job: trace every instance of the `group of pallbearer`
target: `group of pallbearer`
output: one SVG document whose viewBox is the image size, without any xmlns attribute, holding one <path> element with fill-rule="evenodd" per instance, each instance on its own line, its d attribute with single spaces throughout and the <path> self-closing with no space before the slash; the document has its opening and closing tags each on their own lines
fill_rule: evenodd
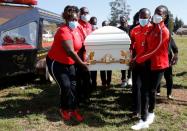
<svg viewBox="0 0 187 131">
<path fill-rule="evenodd" d="M 155 107 L 156 95 L 160 95 L 160 82 L 163 75 L 165 76 L 167 88 L 167 98 L 172 99 L 171 91 L 173 86 L 172 73 L 172 65 L 176 64 L 178 59 L 178 49 L 168 29 L 169 15 L 168 8 L 162 4 L 156 8 L 152 17 L 149 9 L 145 8 L 140 9 L 135 15 L 134 18 L 133 25 L 129 27 L 128 21 L 126 16 L 121 16 L 119 20 L 121 25 L 118 28 L 128 33 L 131 39 L 131 44 L 130 49 L 131 54 L 130 69 L 127 71 L 121 71 L 121 81 L 122 79 L 121 87 L 124 87 L 128 85 L 132 85 L 133 102 L 132 105 L 134 114 L 141 119 L 136 124 L 131 127 L 134 130 L 138 130 L 149 127 L 149 125 L 153 123 L 155 119 L 155 115 L 154 111 Z M 89 71 L 87 62 L 86 61 L 86 52 L 84 44 L 85 38 L 93 31 L 97 29 L 97 17 L 89 17 L 89 11 L 87 7 L 78 8 L 77 6 L 68 5 L 64 9 L 62 16 L 65 21 L 58 29 L 55 35 L 53 44 L 47 55 L 46 60 L 49 72 L 59 87 L 60 93 L 60 102 L 59 111 L 63 120 L 70 121 L 73 116 L 77 121 L 81 122 L 85 119 L 78 109 L 80 102 L 84 102 L 88 100 L 92 91 L 97 87 L 97 71 Z M 109 88 L 110 87 L 112 71 L 101 71 L 100 73 L 103 87 Z M 108 26 L 111 24 L 107 21 L 103 21 L 102 26 Z"/>
</svg>

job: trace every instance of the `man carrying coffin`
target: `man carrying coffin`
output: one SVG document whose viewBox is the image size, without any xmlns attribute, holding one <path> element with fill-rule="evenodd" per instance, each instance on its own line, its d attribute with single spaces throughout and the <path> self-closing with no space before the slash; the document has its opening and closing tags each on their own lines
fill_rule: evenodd
<svg viewBox="0 0 187 131">
<path fill-rule="evenodd" d="M 81 31 L 82 38 L 83 38 L 82 42 L 83 46 L 81 50 L 78 53 L 78 54 L 84 62 L 86 58 L 86 52 L 85 48 L 84 43 L 85 38 L 92 32 L 92 27 L 90 23 L 89 22 L 90 18 L 89 13 L 89 11 L 87 7 L 83 7 L 81 8 L 80 9 L 80 14 L 79 25 L 80 25 L 79 27 Z M 78 76 L 78 85 L 77 83 L 78 87 L 78 92 L 80 101 L 86 101 L 88 98 L 91 92 L 91 85 L 92 87 L 91 82 L 92 84 L 91 80 L 90 73 L 89 71 L 85 71 L 81 70 L 82 69 L 78 67 L 77 69 L 78 73 L 77 72 Z"/>
</svg>

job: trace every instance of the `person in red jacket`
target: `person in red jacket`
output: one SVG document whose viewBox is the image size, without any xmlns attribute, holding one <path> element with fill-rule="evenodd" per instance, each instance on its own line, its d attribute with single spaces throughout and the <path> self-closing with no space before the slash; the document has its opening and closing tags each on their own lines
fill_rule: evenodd
<svg viewBox="0 0 187 131">
<path fill-rule="evenodd" d="M 133 55 L 142 55 L 145 51 L 145 41 L 148 34 L 151 30 L 152 28 L 152 24 L 149 22 L 151 17 L 151 13 L 149 9 L 145 8 L 141 8 L 139 12 L 139 25 L 138 25 L 131 30 L 130 34 L 131 42 L 133 49 L 132 48 Z M 141 96 L 145 95 L 143 94 L 146 86 L 147 86 L 145 82 L 146 82 L 145 78 L 146 70 L 146 66 L 145 64 L 139 65 L 141 64 L 137 64 L 132 70 L 133 80 L 132 91 L 133 95 L 134 113 L 138 115 L 137 116 L 141 114 L 140 112 L 141 110 Z M 142 93 L 143 95 L 140 94 Z"/>
<path fill-rule="evenodd" d="M 155 116 L 154 112 L 155 104 L 156 90 L 160 83 L 162 77 L 164 73 L 165 69 L 169 67 L 168 53 L 169 37 L 169 31 L 165 25 L 164 22 L 167 18 L 169 14 L 168 15 L 168 10 L 166 6 L 160 5 L 155 10 L 155 12 L 153 16 L 153 26 L 154 26 L 152 30 L 147 36 L 145 45 L 146 47 L 146 52 L 145 52 L 142 54 L 136 56 L 136 62 L 140 64 L 146 62 L 144 61 L 150 60 L 151 64 L 151 81 L 148 93 L 147 92 L 149 101 L 147 108 L 148 106 L 148 113 L 147 117 L 145 114 L 146 122 L 149 125 L 153 123 Z M 139 124 L 139 127 L 142 126 L 142 121 L 140 121 L 137 125 Z M 146 123 L 144 122 L 143 122 L 144 124 Z"/>
<path fill-rule="evenodd" d="M 132 89 L 133 99 L 133 110 L 134 112 L 138 117 L 141 113 L 141 118 L 140 122 L 132 127 L 132 129 L 136 129 L 140 128 L 139 124 L 141 122 L 142 124 L 143 126 L 142 127 L 148 127 L 148 123 L 147 125 L 145 122 L 146 120 L 145 116 L 144 118 L 145 110 L 145 106 L 144 106 L 146 102 L 146 94 L 145 94 L 148 87 L 149 86 L 147 80 L 149 77 L 149 73 L 147 69 L 148 65 L 147 61 L 146 63 L 142 64 L 136 64 L 136 66 L 132 69 L 133 81 Z M 133 56 L 138 56 L 144 54 L 145 50 L 145 43 L 147 35 L 148 35 L 152 28 L 152 24 L 149 22 L 151 17 L 151 13 L 149 9 L 145 8 L 141 8 L 139 12 L 139 25 L 138 25 L 131 30 L 130 34 L 132 50 Z M 144 122 L 146 124 L 143 125 L 143 124 Z"/>
<path fill-rule="evenodd" d="M 82 45 L 82 41 L 80 35 L 80 30 L 77 28 L 78 24 L 78 15 L 79 11 L 77 7 L 75 6 L 66 6 L 63 13 L 63 17 L 66 22 L 66 24 L 61 25 L 58 29 L 54 37 L 54 41 L 52 46 L 47 55 L 46 60 L 49 72 L 60 88 L 60 113 L 61 117 L 65 120 L 70 120 L 72 116 L 76 116 L 75 117 L 78 121 L 82 121 L 84 119 L 83 118 L 79 113 L 77 109 L 78 107 L 77 90 L 76 92 L 77 85 L 75 64 L 77 64 L 84 70 L 88 71 L 88 67 L 87 66 L 80 58 L 77 54 L 77 52 L 81 49 Z"/>
<path fill-rule="evenodd" d="M 97 83 L 93 80 L 96 80 L 96 76 L 95 75 L 96 73 L 83 70 L 80 69 L 82 68 L 77 67 L 77 72 L 79 77 L 77 78 L 79 79 L 77 85 L 78 83 L 78 88 L 79 100 L 82 102 L 89 102 L 89 97 L 92 91 L 92 83 Z M 89 22 L 90 18 L 89 13 L 89 11 L 87 7 L 83 7 L 81 8 L 80 9 L 80 18 L 78 22 L 79 22 L 79 29 L 81 30 L 81 34 L 83 38 L 82 42 L 82 46 L 83 45 L 81 49 L 78 53 L 78 54 L 84 62 L 86 59 L 86 52 L 84 44 L 84 42 L 86 38 L 92 31 L 92 27 L 90 23 Z M 95 78 L 92 78 L 93 77 Z"/>
<path fill-rule="evenodd" d="M 90 18 L 89 13 L 89 11 L 87 7 L 83 7 L 81 8 L 80 9 L 80 16 L 79 23 L 83 29 L 84 36 L 86 39 L 86 35 L 87 37 L 92 31 L 92 27 L 90 23 L 89 22 Z"/>
</svg>

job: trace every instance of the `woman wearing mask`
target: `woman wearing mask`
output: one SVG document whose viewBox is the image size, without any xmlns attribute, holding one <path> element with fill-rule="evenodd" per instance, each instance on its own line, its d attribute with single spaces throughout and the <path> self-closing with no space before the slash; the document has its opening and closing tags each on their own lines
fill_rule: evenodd
<svg viewBox="0 0 187 131">
<path fill-rule="evenodd" d="M 78 23 L 78 13 L 79 11 L 77 7 L 73 6 L 66 6 L 63 13 L 63 17 L 66 23 L 62 25 L 59 28 L 55 35 L 53 44 L 47 55 L 46 60 L 49 71 L 49 72 L 54 79 L 57 83 L 60 88 L 60 114 L 64 120 L 70 120 L 72 116 L 76 118 L 79 122 L 83 120 L 83 118 L 79 113 L 77 109 L 77 105 L 78 105 L 77 101 L 76 86 L 76 82 L 77 84 L 76 78 L 75 63 L 80 65 L 84 70 L 88 70 L 87 66 L 80 58 L 77 54 L 77 53 L 82 46 L 82 43 L 81 38 L 79 34 L 80 33 L 77 27 Z"/>
<path fill-rule="evenodd" d="M 165 69 L 169 67 L 168 53 L 169 37 L 169 32 L 167 28 L 164 23 L 168 15 L 168 10 L 166 6 L 161 5 L 156 8 L 155 11 L 153 18 L 153 28 L 149 34 L 147 36 L 145 46 L 146 44 L 146 52 L 142 55 L 136 57 L 136 62 L 140 64 L 140 63 L 144 63 L 146 60 L 150 60 L 151 62 L 151 82 L 148 93 L 149 103 L 147 107 L 148 107 L 148 115 L 145 114 L 146 121 L 141 121 L 137 124 L 135 126 L 137 131 L 138 130 L 144 128 L 148 128 L 149 125 L 153 123 L 155 116 L 154 112 L 155 104 L 156 90 L 159 84 L 164 73 Z"/>
<path fill-rule="evenodd" d="M 146 63 L 141 64 L 137 64 L 132 68 L 133 82 L 132 88 L 133 100 L 133 110 L 135 115 L 137 116 L 141 116 L 141 123 L 144 121 L 146 121 L 145 115 L 146 97 L 146 93 L 148 92 L 149 82 L 148 80 L 150 76 L 149 75 L 150 71 L 148 70 L 149 68 L 149 61 L 144 62 Z M 132 57 L 135 56 L 139 56 L 145 53 L 145 43 L 147 35 L 148 35 L 152 28 L 152 24 L 150 24 L 151 13 L 149 9 L 145 8 L 141 8 L 139 12 L 139 25 L 138 25 L 131 30 L 130 35 L 132 47 L 131 51 L 133 55 Z M 133 128 L 131 129 L 137 129 L 140 127 L 136 125 L 131 127 Z"/>
<path fill-rule="evenodd" d="M 169 67 L 165 70 L 164 74 L 165 82 L 166 80 L 167 94 L 167 98 L 171 100 L 175 99 L 174 98 L 172 95 L 173 81 L 173 73 L 172 75 L 173 70 L 172 66 L 176 64 L 177 64 L 178 58 L 178 48 L 176 43 L 173 38 L 171 34 L 171 31 L 170 33 L 170 38 L 168 54 L 169 60 Z M 166 26 L 169 30 L 169 21 L 170 19 L 169 14 L 168 16 L 164 23 L 165 23 Z M 157 89 L 157 96 L 160 96 L 160 84 L 159 87 Z"/>
</svg>

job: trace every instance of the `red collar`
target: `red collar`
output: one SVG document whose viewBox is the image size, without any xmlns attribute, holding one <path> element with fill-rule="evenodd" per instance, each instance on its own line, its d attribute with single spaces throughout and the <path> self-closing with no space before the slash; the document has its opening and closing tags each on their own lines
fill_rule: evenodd
<svg viewBox="0 0 187 131">
<path fill-rule="evenodd" d="M 157 29 L 158 27 L 159 24 L 162 29 L 165 25 L 164 22 L 164 21 L 160 22 L 162 23 L 156 24 Z"/>
<path fill-rule="evenodd" d="M 88 23 L 80 19 L 79 22 L 79 24 L 85 27 L 86 27 Z"/>
<path fill-rule="evenodd" d="M 165 25 L 163 20 L 160 24 L 159 22 L 159 24 L 162 29 Z"/>
<path fill-rule="evenodd" d="M 155 25 L 155 30 L 158 32 L 160 32 L 159 25 L 162 30 L 165 26 L 164 21 L 160 22 L 162 23 L 156 24 Z"/>
</svg>

